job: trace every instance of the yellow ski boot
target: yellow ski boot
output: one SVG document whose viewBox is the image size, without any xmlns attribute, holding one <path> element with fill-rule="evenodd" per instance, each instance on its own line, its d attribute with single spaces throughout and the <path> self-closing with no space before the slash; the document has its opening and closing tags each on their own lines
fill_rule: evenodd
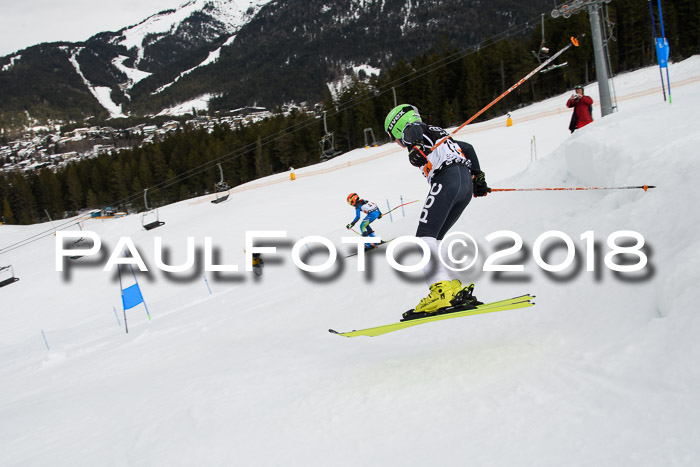
<svg viewBox="0 0 700 467">
<path fill-rule="evenodd" d="M 434 313 L 440 309 L 451 306 L 451 301 L 454 297 L 463 287 L 460 281 L 456 279 L 451 281 L 440 281 L 435 283 L 430 286 L 430 292 L 427 297 L 423 298 L 415 308 L 414 313 L 424 313 L 429 314 Z"/>
<path fill-rule="evenodd" d="M 429 295 L 421 300 L 414 310 L 410 310 L 404 313 L 402 321 L 467 309 L 471 309 L 483 303 L 477 300 L 473 295 L 474 284 L 464 285 L 458 280 L 444 281 L 437 282 L 431 285 Z"/>
</svg>

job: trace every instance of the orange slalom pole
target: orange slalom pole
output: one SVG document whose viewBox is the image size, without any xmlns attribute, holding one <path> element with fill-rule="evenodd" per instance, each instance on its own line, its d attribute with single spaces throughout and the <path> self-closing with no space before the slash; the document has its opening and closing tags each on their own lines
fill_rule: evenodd
<svg viewBox="0 0 700 467">
<path fill-rule="evenodd" d="M 430 151 L 434 150 L 446 140 L 457 133 L 457 132 L 470 123 L 483 113 L 526 81 L 562 54 L 572 46 L 578 47 L 579 43 L 577 38 L 572 36 L 570 39 L 570 43 L 541 64 L 499 96 L 479 111 L 453 131 L 451 134 L 438 141 Z"/>
<path fill-rule="evenodd" d="M 645 191 L 657 187 L 653 185 L 642 185 L 640 186 L 632 186 L 610 187 L 561 187 L 529 188 L 492 188 L 490 192 L 505 192 L 528 191 L 573 191 L 596 190 L 608 190 L 631 189 L 642 189 Z"/>
</svg>

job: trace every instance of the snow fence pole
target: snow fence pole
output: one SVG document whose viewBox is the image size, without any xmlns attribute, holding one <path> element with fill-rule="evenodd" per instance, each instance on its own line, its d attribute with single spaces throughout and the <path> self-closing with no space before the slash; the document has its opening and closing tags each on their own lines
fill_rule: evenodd
<svg viewBox="0 0 700 467">
<path fill-rule="evenodd" d="M 577 47 L 579 46 L 579 41 L 577 37 L 571 36 L 569 44 L 568 44 L 545 61 L 495 99 L 483 108 L 462 124 L 451 133 L 437 142 L 431 151 L 433 151 L 450 137 L 454 135 L 464 127 L 470 123 L 495 104 L 514 90 L 566 51 L 572 46 Z M 581 37 L 585 37 L 585 33 L 579 37 Z"/>
<path fill-rule="evenodd" d="M 121 322 L 120 322 L 116 308 L 116 307 L 113 306 L 113 310 L 117 321 L 118 322 L 118 326 L 121 327 Z"/>
<path fill-rule="evenodd" d="M 41 329 L 41 332 L 44 343 L 47 350 L 48 351 L 50 351 L 50 349 L 45 333 L 43 329 Z"/>
<path fill-rule="evenodd" d="M 630 186 L 608 187 L 555 187 L 533 188 L 492 188 L 490 192 L 507 192 L 530 191 L 573 191 L 596 190 L 609 190 L 632 189 L 642 189 L 645 191 L 657 187 L 653 185 L 641 185 L 639 186 Z"/>
<path fill-rule="evenodd" d="M 213 295 L 207 279 L 205 274 L 204 276 L 203 274 L 203 278 L 209 293 L 209 295 Z"/>
</svg>

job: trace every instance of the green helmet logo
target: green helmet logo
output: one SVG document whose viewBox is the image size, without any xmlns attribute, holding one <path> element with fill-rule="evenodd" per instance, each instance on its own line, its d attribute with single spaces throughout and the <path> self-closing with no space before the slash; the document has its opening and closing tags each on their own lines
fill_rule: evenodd
<svg viewBox="0 0 700 467">
<path fill-rule="evenodd" d="M 385 120 L 385 131 L 393 138 L 400 140 L 404 129 L 410 123 L 422 121 L 417 108 L 408 104 L 401 104 L 390 111 Z"/>
</svg>

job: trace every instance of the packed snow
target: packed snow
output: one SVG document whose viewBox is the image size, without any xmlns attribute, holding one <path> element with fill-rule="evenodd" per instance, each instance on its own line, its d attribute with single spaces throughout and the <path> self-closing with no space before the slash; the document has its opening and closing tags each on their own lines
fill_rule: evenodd
<svg viewBox="0 0 700 467">
<path fill-rule="evenodd" d="M 340 242 L 354 213 L 344 199 L 352 191 L 384 208 L 419 199 L 372 224 L 384 239 L 413 235 L 428 187 L 420 173 L 407 163 L 405 151 L 394 144 L 352 151 L 328 162 L 286 173 L 273 175 L 232 189 L 230 200 L 215 206 L 212 195 L 161 207 L 157 214 L 166 225 L 148 232 L 142 229 L 156 214 L 83 222 L 84 231 L 98 234 L 103 246 L 98 256 L 64 261 L 65 271 L 57 272 L 54 232 L 63 221 L 31 226 L 0 226 L 0 266 L 11 264 L 19 281 L 0 289 L 0 465 L 126 465 L 133 466 L 248 465 L 692 466 L 700 464 L 700 367 L 700 319 L 694 295 L 700 274 L 700 192 L 696 187 L 700 174 L 700 56 L 670 66 L 674 104 L 664 102 L 656 66 L 615 78 L 619 111 L 601 119 L 596 84 L 585 88 L 595 101 L 595 122 L 570 135 L 567 94 L 512 112 L 513 127 L 503 117 L 467 127 L 456 136 L 473 144 L 492 188 L 657 186 L 649 189 L 496 192 L 472 201 L 452 231 L 472 234 L 481 248 L 477 264 L 457 277 L 476 284 L 475 295 L 484 302 L 530 293 L 537 296 L 535 307 L 430 323 L 375 338 L 330 335 L 328 328 L 345 331 L 395 322 L 428 291 L 420 273 L 399 274 L 386 261 L 383 250 L 367 254 L 367 272 L 357 272 L 358 258 L 344 258 L 353 248 Z M 132 240 L 150 272 L 135 272 L 152 320 L 142 304 L 125 312 L 130 332 L 125 333 L 118 275 L 101 271 L 122 236 Z M 535 262 L 536 241 L 552 230 L 575 244 L 574 262 L 561 272 L 547 272 Z M 246 271 L 245 232 L 285 231 L 285 237 L 260 242 L 278 249 L 266 254 L 262 277 Z M 323 264 L 327 251 L 301 238 L 319 235 L 333 242 L 340 256 L 329 272 L 305 273 L 292 263 L 292 250 L 298 242 L 308 264 Z M 523 239 L 523 248 L 495 264 L 522 264 L 522 272 L 483 272 L 485 258 L 514 244 L 504 237 L 488 242 L 487 235 L 506 230 Z M 606 261 L 615 246 L 607 244 L 614 232 L 624 232 L 633 254 L 611 258 L 614 263 L 637 264 L 643 255 L 649 260 L 638 272 L 614 272 Z M 165 273 L 156 268 L 156 237 L 162 238 L 165 264 L 186 264 L 188 236 L 195 239 L 197 262 L 183 273 Z M 567 252 L 563 239 L 548 239 L 540 255 L 550 266 L 563 262 Z M 239 267 L 239 272 L 204 272 L 205 237 L 211 237 L 215 249 L 213 264 Z M 123 287 L 135 283 L 129 266 L 120 267 Z M 20 248 L 6 248 L 36 235 L 39 240 Z M 644 238 L 644 248 L 634 250 L 633 232 Z M 406 252 L 401 261 L 414 264 L 418 256 Z"/>
</svg>

